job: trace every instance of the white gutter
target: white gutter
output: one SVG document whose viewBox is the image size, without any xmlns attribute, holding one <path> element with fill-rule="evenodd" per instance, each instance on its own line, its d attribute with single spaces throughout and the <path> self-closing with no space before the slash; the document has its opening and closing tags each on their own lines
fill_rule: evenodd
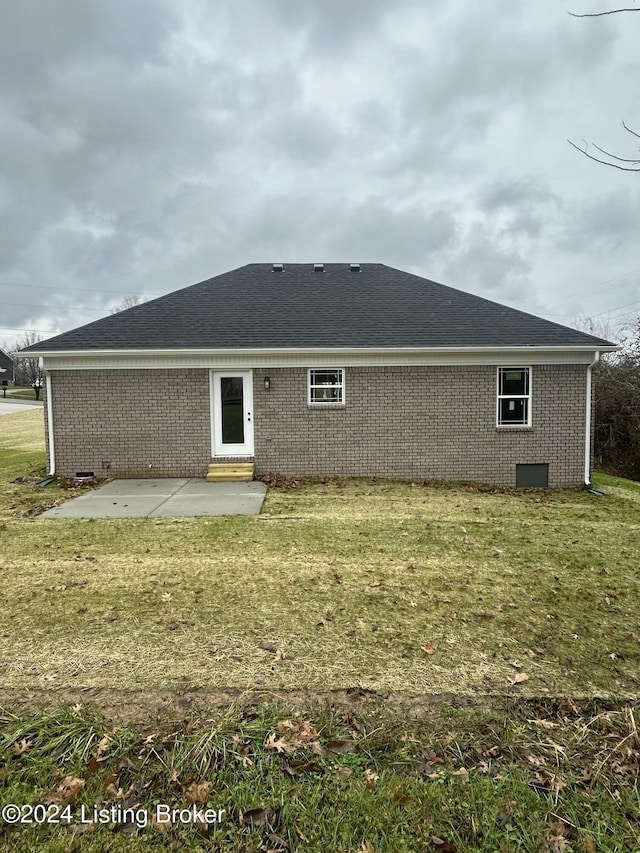
<svg viewBox="0 0 640 853">
<path fill-rule="evenodd" d="M 47 417 L 48 433 L 49 455 L 49 467 L 48 476 L 55 476 L 55 455 L 54 440 L 53 421 L 52 398 L 52 387 L 50 374 L 46 374 L 46 395 Z"/>
<path fill-rule="evenodd" d="M 587 366 L 586 395 L 585 450 L 585 462 L 584 477 L 585 487 L 591 487 L 591 433 L 592 411 L 592 369 L 598 364 L 600 357 L 600 352 L 596 351 L 592 362 Z"/>
</svg>

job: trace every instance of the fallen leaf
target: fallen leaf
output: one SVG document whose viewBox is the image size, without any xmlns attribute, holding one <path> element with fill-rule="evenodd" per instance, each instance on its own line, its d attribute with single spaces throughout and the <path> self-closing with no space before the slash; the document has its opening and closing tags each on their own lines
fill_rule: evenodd
<svg viewBox="0 0 640 853">
<path fill-rule="evenodd" d="M 279 753 L 286 753 L 294 751 L 296 747 L 287 742 L 284 738 L 278 738 L 274 732 L 272 732 L 267 737 L 264 744 L 266 749 L 273 750 Z"/>
<path fill-rule="evenodd" d="M 461 779 L 463 782 L 468 783 L 469 781 L 469 773 L 464 766 L 455 771 L 452 775 Z"/>
<path fill-rule="evenodd" d="M 289 761 L 281 754 L 280 761 L 280 767 L 282 771 L 293 778 L 302 776 L 305 773 L 320 773 L 324 772 L 324 768 L 314 761 L 305 761 L 293 759 Z"/>
<path fill-rule="evenodd" d="M 369 768 L 365 768 L 364 772 L 365 780 L 365 786 L 368 790 L 372 790 L 376 787 L 379 777 L 379 775 Z"/>
<path fill-rule="evenodd" d="M 563 853 L 569 846 L 569 840 L 564 836 L 556 835 L 549 838 L 549 848 L 552 853 Z"/>
<path fill-rule="evenodd" d="M 99 742 L 95 756 L 96 760 L 100 760 L 104 754 L 108 749 L 113 740 L 113 738 L 109 735 L 104 735 L 102 739 Z"/>
<path fill-rule="evenodd" d="M 346 781 L 352 774 L 352 769 L 348 767 L 344 766 L 337 769 L 334 774 L 333 773 L 334 777 L 340 781 Z"/>
<path fill-rule="evenodd" d="M 412 802 L 412 798 L 400 791 L 396 791 L 393 796 L 394 801 L 398 803 L 401 806 L 406 806 Z"/>
<path fill-rule="evenodd" d="M 430 749 L 423 749 L 420 756 L 417 760 L 416 765 L 416 775 L 419 777 L 433 772 L 435 765 L 444 763 L 443 759 L 437 756 L 435 752 Z"/>
<path fill-rule="evenodd" d="M 184 793 L 187 804 L 194 804 L 202 806 L 206 804 L 208 799 L 208 794 L 211 782 L 204 782 L 200 783 L 192 782 L 189 786 L 184 789 Z"/>
<path fill-rule="evenodd" d="M 428 642 L 420 647 L 425 653 L 429 655 L 433 655 L 437 649 L 437 643 L 432 642 Z"/>
<path fill-rule="evenodd" d="M 24 738 L 18 743 L 14 743 L 11 749 L 13 755 L 18 756 L 22 755 L 29 751 L 32 745 L 32 741 Z"/>
<path fill-rule="evenodd" d="M 591 837 L 587 836 L 584 841 L 584 845 L 585 853 L 596 853 L 596 848 L 595 843 Z"/>
<path fill-rule="evenodd" d="M 50 793 L 45 801 L 47 805 L 55 804 L 56 805 L 74 805 L 78 795 L 85 784 L 85 780 L 77 777 L 67 776 L 63 780 L 54 791 Z"/>
<path fill-rule="evenodd" d="M 281 661 L 285 659 L 286 658 L 286 654 L 283 650 L 279 649 L 277 649 L 275 653 L 274 660 L 277 661 Z"/>
<path fill-rule="evenodd" d="M 311 746 L 316 746 L 319 739 L 318 733 L 312 724 L 307 721 L 301 721 L 295 724 L 289 720 L 279 721 L 277 728 L 281 736 L 280 738 L 275 732 L 270 732 L 265 741 L 265 747 L 280 753 L 291 753 L 300 748 Z"/>
<path fill-rule="evenodd" d="M 457 853 L 457 847 L 450 842 L 437 836 L 431 835 L 431 840 L 434 845 L 438 847 L 439 853 Z"/>
<path fill-rule="evenodd" d="M 532 719 L 527 721 L 541 728 L 549 730 L 554 728 L 558 725 L 553 722 L 548 720 L 538 719 Z"/>
<path fill-rule="evenodd" d="M 260 826 L 266 826 L 270 824 L 275 816 L 274 810 L 269 808 L 255 808 L 239 814 L 239 821 L 240 825 Z"/>
<path fill-rule="evenodd" d="M 172 823 L 169 816 L 164 815 L 164 820 L 162 815 L 158 818 L 154 809 L 152 816 L 152 826 L 161 833 L 165 833 L 171 829 Z"/>
<path fill-rule="evenodd" d="M 355 742 L 348 740 L 334 740 L 325 744 L 324 747 L 328 752 L 335 754 L 346 754 L 355 750 Z"/>
<path fill-rule="evenodd" d="M 514 677 L 508 679 L 510 685 L 514 685 L 522 683 L 529 680 L 529 675 L 524 672 L 518 672 Z"/>
</svg>

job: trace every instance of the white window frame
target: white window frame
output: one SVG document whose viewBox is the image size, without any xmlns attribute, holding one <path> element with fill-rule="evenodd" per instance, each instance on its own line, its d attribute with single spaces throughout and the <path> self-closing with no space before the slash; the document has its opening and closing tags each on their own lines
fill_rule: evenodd
<svg viewBox="0 0 640 853">
<path fill-rule="evenodd" d="M 318 408 L 336 408 L 345 406 L 345 369 L 336 367 L 317 367 L 308 369 L 307 382 L 307 399 L 309 407 Z M 312 384 L 312 374 L 317 371 L 332 371 L 340 373 L 340 383 L 325 385 L 327 384 Z M 339 388 L 341 392 L 341 397 L 340 401 L 330 400 L 312 400 L 312 389 L 327 387 L 332 389 Z"/>
<path fill-rule="evenodd" d="M 523 429 L 530 428 L 532 424 L 532 367 L 525 365 L 510 365 L 506 366 L 498 366 L 496 372 L 496 427 L 500 429 Z M 500 418 L 500 404 L 503 399 L 512 399 L 527 400 L 527 422 L 522 424 L 514 423 L 501 423 Z M 500 394 L 500 383 L 501 371 L 517 371 L 527 370 L 528 380 L 527 384 L 528 394 Z"/>
</svg>

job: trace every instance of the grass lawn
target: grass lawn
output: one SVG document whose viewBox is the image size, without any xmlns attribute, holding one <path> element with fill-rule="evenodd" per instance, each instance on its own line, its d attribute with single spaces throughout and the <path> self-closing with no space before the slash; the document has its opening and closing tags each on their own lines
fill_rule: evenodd
<svg viewBox="0 0 640 853">
<path fill-rule="evenodd" d="M 35 390 L 29 386 L 9 386 L 6 390 L 6 399 L 23 399 L 32 401 L 36 400 Z M 42 391 L 39 398 L 42 399 Z"/>
<path fill-rule="evenodd" d="M 57 485 L 35 490 L 32 483 L 43 476 L 41 411 L 3 416 L 0 521 L 3 525 L 0 564 L 4 586 L 0 672 L 5 688 L 158 688 L 312 690 L 358 688 L 414 694 L 497 694 L 597 696 L 638 695 L 640 683 L 640 574 L 640 491 L 619 480 L 602 498 L 582 492 L 524 493 L 481 492 L 471 488 L 354 480 L 270 490 L 260 517 L 129 520 L 34 520 L 33 511 L 70 496 Z"/>
<path fill-rule="evenodd" d="M 505 492 L 468 487 L 348 480 L 270 489 L 260 517 L 126 520 L 37 520 L 37 512 L 82 491 L 59 484 L 33 488 L 44 475 L 42 411 L 0 417 L 0 566 L 3 596 L 0 701 L 8 710 L 1 723 L 5 766 L 0 771 L 1 801 L 62 804 L 204 802 L 226 808 L 228 820 L 204 839 L 202 827 L 106 828 L 29 827 L 4 831 L 6 843 L 55 850 L 149 849 L 161 839 L 195 849 L 353 851 L 576 851 L 640 849 L 638 697 L 640 681 L 640 485 L 600 476 L 601 497 L 581 492 Z M 29 715 L 35 703 L 65 699 L 76 707 Z M 164 732 L 156 719 L 169 715 L 191 718 Z M 94 700 L 108 713 L 109 721 L 85 706 Z"/>
</svg>

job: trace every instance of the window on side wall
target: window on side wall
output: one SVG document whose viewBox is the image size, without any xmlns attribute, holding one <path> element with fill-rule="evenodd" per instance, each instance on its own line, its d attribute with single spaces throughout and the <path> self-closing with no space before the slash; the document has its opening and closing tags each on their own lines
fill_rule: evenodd
<svg viewBox="0 0 640 853">
<path fill-rule="evenodd" d="M 309 369 L 308 374 L 308 401 L 309 405 L 317 406 L 344 405 L 344 369 Z"/>
<path fill-rule="evenodd" d="M 527 367 L 499 367 L 497 381 L 497 426 L 531 426 L 531 369 Z"/>
</svg>

